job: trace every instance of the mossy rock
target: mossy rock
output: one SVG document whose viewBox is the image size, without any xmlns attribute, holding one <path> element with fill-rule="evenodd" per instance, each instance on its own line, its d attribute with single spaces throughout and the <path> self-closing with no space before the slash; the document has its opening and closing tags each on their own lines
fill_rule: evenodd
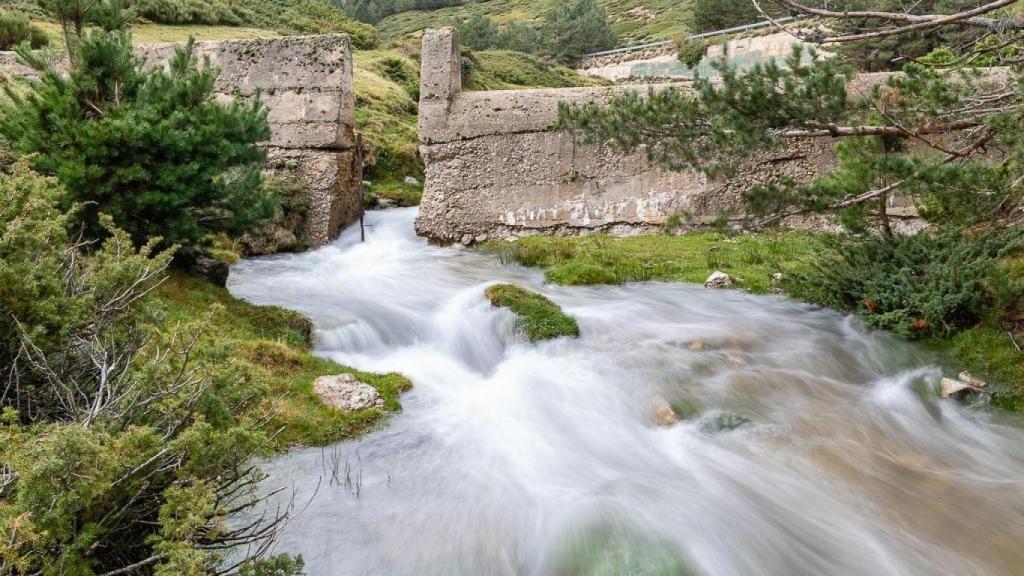
<svg viewBox="0 0 1024 576">
<path fill-rule="evenodd" d="M 512 284 L 496 284 L 485 289 L 485 295 L 494 306 L 508 308 L 517 316 L 517 326 L 531 343 L 565 336 L 574 337 L 579 336 L 579 328 L 575 319 L 564 313 L 558 305 L 541 295 Z"/>
<path fill-rule="evenodd" d="M 623 575 L 646 576 L 694 576 L 696 572 L 682 554 L 670 543 L 645 536 L 635 532 L 609 526 L 600 526 L 569 538 L 560 552 L 556 573 L 568 576 L 618 576 Z"/>
<path fill-rule="evenodd" d="M 718 412 L 708 415 L 700 419 L 700 430 L 710 434 L 734 430 L 751 422 L 748 418 L 729 412 Z"/>
</svg>

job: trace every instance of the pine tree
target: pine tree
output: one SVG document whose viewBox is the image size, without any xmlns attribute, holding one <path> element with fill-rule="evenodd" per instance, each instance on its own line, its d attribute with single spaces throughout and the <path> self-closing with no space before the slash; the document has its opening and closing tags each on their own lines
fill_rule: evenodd
<svg viewBox="0 0 1024 576">
<path fill-rule="evenodd" d="M 256 144 L 270 137 L 265 109 L 258 99 L 224 105 L 214 101 L 213 92 L 217 71 L 208 65 L 199 69 L 192 41 L 177 50 L 168 67 L 143 70 L 143 60 L 133 53 L 130 35 L 117 8 L 102 18 L 107 27 L 87 31 L 76 43 L 78 60 L 66 78 L 27 51 L 20 55 L 45 73 L 25 97 L 10 92 L 10 102 L 3 105 L 0 132 L 18 155 L 32 155 L 35 170 L 57 177 L 67 192 L 64 208 L 79 204 L 78 216 L 89 234 L 97 238 L 105 234 L 98 215 L 107 214 L 141 246 L 154 236 L 162 238 L 164 245 L 180 244 L 186 254 L 196 250 L 210 232 L 240 233 L 273 213 L 273 201 L 261 188 L 263 152 Z"/>
<path fill-rule="evenodd" d="M 545 17 L 544 34 L 548 43 L 547 50 L 554 60 L 564 63 L 573 63 L 585 54 L 606 49 L 615 45 L 617 40 L 608 22 L 604 8 L 594 0 L 577 0 L 573 2 L 560 3 Z"/>
<path fill-rule="evenodd" d="M 499 42 L 498 28 L 491 19 L 474 11 L 468 18 L 456 22 L 460 44 L 472 50 L 484 50 L 495 48 Z"/>
</svg>

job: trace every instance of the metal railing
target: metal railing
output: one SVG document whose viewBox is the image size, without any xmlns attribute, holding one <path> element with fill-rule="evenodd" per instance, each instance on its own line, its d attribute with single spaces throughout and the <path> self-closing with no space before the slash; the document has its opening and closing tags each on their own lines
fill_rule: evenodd
<svg viewBox="0 0 1024 576">
<path fill-rule="evenodd" d="M 765 27 L 806 18 L 803 14 L 797 16 L 785 17 L 776 19 L 772 21 L 767 20 L 759 22 L 713 31 L 688 36 L 686 40 L 697 40 L 711 37 L 739 32 Z M 581 59 L 585 59 L 602 56 L 640 51 L 650 48 L 660 47 L 672 44 L 675 41 L 667 40 L 596 52 L 584 55 Z"/>
</svg>

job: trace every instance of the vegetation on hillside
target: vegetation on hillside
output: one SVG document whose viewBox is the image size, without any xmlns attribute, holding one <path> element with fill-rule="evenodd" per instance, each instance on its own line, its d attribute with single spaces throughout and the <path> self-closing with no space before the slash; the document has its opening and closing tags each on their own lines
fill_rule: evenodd
<svg viewBox="0 0 1024 576">
<path fill-rule="evenodd" d="M 301 34 L 344 33 L 349 34 L 355 47 L 365 49 L 377 47 L 379 40 L 373 27 L 351 18 L 341 9 L 327 0 L 216 0 L 212 1 L 192 0 L 139 0 L 124 3 L 141 26 L 136 30 L 137 39 L 148 42 L 169 41 L 184 41 L 189 35 L 169 37 L 159 28 L 153 28 L 153 35 L 146 32 L 151 25 L 192 26 L 197 39 L 210 39 L 263 36 L 268 34 Z M 1 0 L 0 7 L 29 15 L 38 20 L 47 21 L 62 20 L 52 8 L 64 0 Z M 87 21 L 100 3 L 79 4 L 83 16 Z M 212 35 L 209 28 L 220 29 Z M 265 31 L 260 34 L 252 30 Z"/>
<path fill-rule="evenodd" d="M 398 39 L 428 28 L 439 28 L 475 13 L 488 17 L 501 27 L 514 22 L 524 22 L 539 28 L 548 12 L 565 3 L 555 0 L 486 0 L 458 6 L 405 11 L 386 17 L 375 25 L 384 39 Z M 690 3 L 673 0 L 597 0 L 607 13 L 610 27 L 620 44 L 631 44 L 649 41 L 674 39 L 684 35 L 690 30 Z"/>
<path fill-rule="evenodd" d="M 583 76 L 564 66 L 550 63 L 536 56 L 520 52 L 501 50 L 489 50 L 487 51 L 469 51 L 464 53 L 464 58 L 469 62 L 465 69 L 464 88 L 468 90 L 494 90 L 551 87 L 555 88 L 564 87 L 601 85 L 608 83 L 602 79 Z"/>
<path fill-rule="evenodd" d="M 595 0 L 576 0 L 575 2 L 560 4 L 547 13 L 542 24 L 537 26 L 525 21 L 512 21 L 501 27 L 488 17 L 475 12 L 467 18 L 458 18 L 454 22 L 459 34 L 460 45 L 477 50 L 494 49 L 513 50 L 526 53 L 542 54 L 557 62 L 566 63 L 576 62 L 584 54 L 610 48 L 615 45 L 616 39 L 609 25 L 605 11 Z"/>
<path fill-rule="evenodd" d="M 494 284 L 485 289 L 485 295 L 494 307 L 508 308 L 516 317 L 516 326 L 531 343 L 561 337 L 579 337 L 579 328 L 575 319 L 563 312 L 559 306 L 544 296 L 512 284 Z"/>
</svg>

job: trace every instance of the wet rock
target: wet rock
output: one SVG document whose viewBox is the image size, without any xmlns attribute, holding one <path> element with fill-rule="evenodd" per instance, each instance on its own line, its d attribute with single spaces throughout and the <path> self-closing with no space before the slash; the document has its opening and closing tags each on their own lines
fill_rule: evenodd
<svg viewBox="0 0 1024 576">
<path fill-rule="evenodd" d="M 703 417 L 700 421 L 700 428 L 702 432 L 709 433 L 715 433 L 733 430 L 751 422 L 748 418 L 729 412 L 719 412 Z"/>
<path fill-rule="evenodd" d="M 660 397 L 655 397 L 652 403 L 655 423 L 659 426 L 666 427 L 672 426 L 679 421 L 679 417 L 669 403 L 664 399 Z"/>
<path fill-rule="evenodd" d="M 746 365 L 748 363 L 744 357 L 737 354 L 730 354 L 726 356 L 726 361 L 731 365 L 735 367 L 741 367 Z"/>
<path fill-rule="evenodd" d="M 720 271 L 714 271 L 707 279 L 704 285 L 707 288 L 731 288 L 733 284 L 733 279 L 727 274 Z"/>
<path fill-rule="evenodd" d="M 468 234 L 463 234 L 460 240 L 461 244 L 465 246 L 469 246 L 473 243 L 474 239 L 473 235 L 466 233 Z"/>
<path fill-rule="evenodd" d="M 696 339 L 690 342 L 687 348 L 692 351 L 700 351 L 705 349 L 706 345 L 703 340 Z"/>
<path fill-rule="evenodd" d="M 325 404 L 344 411 L 355 411 L 370 408 L 381 410 L 385 408 L 384 402 L 375 388 L 360 381 L 352 374 L 323 375 L 316 379 L 313 384 L 314 390 Z"/>
<path fill-rule="evenodd" d="M 189 266 L 189 272 L 194 275 L 205 277 L 217 286 L 224 287 L 228 278 L 230 270 L 229 266 L 226 262 L 203 256 L 194 259 Z"/>
<path fill-rule="evenodd" d="M 979 388 L 983 388 L 987 387 L 987 382 L 981 380 L 974 377 L 967 371 L 963 371 L 958 375 L 959 381 L 965 382 L 975 387 Z"/>
<path fill-rule="evenodd" d="M 959 400 L 966 398 L 972 394 L 984 392 L 983 388 L 961 380 L 943 377 L 940 383 L 940 396 L 943 398 L 951 398 Z"/>
</svg>

